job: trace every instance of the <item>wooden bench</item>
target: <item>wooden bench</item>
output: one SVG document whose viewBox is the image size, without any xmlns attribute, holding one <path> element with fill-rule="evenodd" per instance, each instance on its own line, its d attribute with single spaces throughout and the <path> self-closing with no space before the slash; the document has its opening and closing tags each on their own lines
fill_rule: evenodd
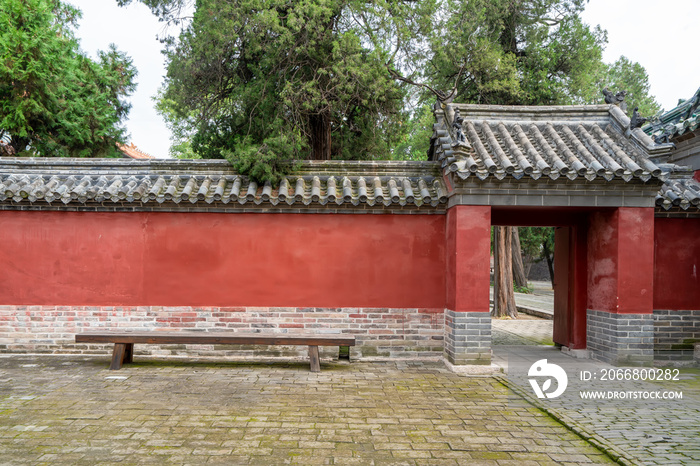
<svg viewBox="0 0 700 466">
<path fill-rule="evenodd" d="M 337 346 L 344 347 L 355 346 L 355 337 L 350 335 L 330 334 L 319 335 L 315 334 L 271 334 L 249 333 L 228 333 L 178 332 L 157 331 L 153 332 L 95 332 L 76 334 L 75 339 L 76 343 L 114 343 L 114 346 L 110 370 L 119 370 L 124 363 L 131 363 L 133 359 L 133 344 L 183 344 L 218 345 L 298 345 L 308 346 L 311 372 L 320 372 L 320 364 L 318 346 Z"/>
</svg>

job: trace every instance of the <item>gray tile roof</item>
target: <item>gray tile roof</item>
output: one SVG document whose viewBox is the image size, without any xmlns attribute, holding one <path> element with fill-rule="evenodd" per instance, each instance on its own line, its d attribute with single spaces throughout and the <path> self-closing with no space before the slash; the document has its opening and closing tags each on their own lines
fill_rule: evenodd
<svg viewBox="0 0 700 466">
<path fill-rule="evenodd" d="M 688 177 L 677 179 L 670 179 L 665 182 L 661 188 L 656 198 L 656 204 L 658 208 L 667 211 L 673 208 L 679 208 L 685 211 L 700 211 L 700 183 L 689 175 Z"/>
<path fill-rule="evenodd" d="M 432 162 L 305 162 L 294 174 L 283 179 L 278 187 L 267 183 L 259 185 L 233 172 L 229 163 L 224 161 L 145 161 L 110 159 L 18 159 L 1 158 L 0 163 L 0 203 L 28 204 L 99 205 L 108 206 L 113 203 L 143 205 L 177 204 L 198 206 L 212 204 L 249 207 L 360 206 L 432 208 L 447 203 L 447 192 L 441 179 L 439 167 Z"/>
<path fill-rule="evenodd" d="M 680 136 L 686 133 L 692 132 L 700 128 L 700 87 L 691 98 L 680 102 L 679 105 L 657 117 L 643 127 L 643 130 L 655 140 L 671 140 Z"/>
<path fill-rule="evenodd" d="M 647 181 L 653 178 L 664 179 L 664 171 L 651 159 L 668 153 L 673 148 L 671 144 L 657 145 L 641 129 L 629 129 L 630 119 L 615 105 L 577 106 L 496 106 L 451 104 L 444 108 L 436 108 L 437 121 L 435 125 L 431 150 L 431 159 L 439 161 L 446 173 L 454 173 L 462 179 L 473 177 L 484 180 L 490 177 L 502 180 L 506 177 L 539 179 L 544 176 L 553 180 L 563 177 L 573 180 L 579 178 L 591 181 L 597 178 Z M 457 109 L 463 118 L 462 129 L 468 145 L 461 145 L 452 123 Z"/>
<path fill-rule="evenodd" d="M 449 179 L 452 187 L 461 180 L 543 179 L 550 185 L 559 185 L 558 179 L 565 181 L 562 185 L 584 183 L 590 188 L 613 180 L 620 189 L 620 181 L 640 180 L 652 190 L 663 184 L 656 199 L 657 211 L 683 209 L 693 215 L 700 214 L 698 183 L 680 167 L 663 162 L 672 149 L 673 144 L 656 144 L 639 128 L 630 130 L 628 117 L 615 106 L 517 107 L 452 104 L 445 109 L 437 108 L 429 162 L 352 161 L 304 162 L 278 185 L 259 185 L 236 173 L 227 161 L 205 160 L 194 161 L 172 160 L 0 158 L 0 209 L 167 210 L 323 211 L 400 211 L 434 213 L 445 212 L 449 194 L 445 180 Z M 455 109 L 462 115 L 463 142 L 453 123 Z"/>
</svg>

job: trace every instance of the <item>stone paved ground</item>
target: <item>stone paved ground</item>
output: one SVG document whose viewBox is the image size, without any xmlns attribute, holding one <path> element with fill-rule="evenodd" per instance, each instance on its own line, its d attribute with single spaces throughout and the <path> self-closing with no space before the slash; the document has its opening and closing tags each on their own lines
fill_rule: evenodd
<svg viewBox="0 0 700 466">
<path fill-rule="evenodd" d="M 147 464 L 151 463 L 210 464 L 405 464 L 534 465 L 607 463 L 607 457 L 538 409 L 512 394 L 494 377 L 465 377 L 448 372 L 441 363 L 325 363 L 320 374 L 309 373 L 307 363 L 247 363 L 141 362 L 119 371 L 107 371 L 107 359 L 14 356 L 0 356 L 0 464 Z"/>
<path fill-rule="evenodd" d="M 538 282 L 528 282 L 531 287 L 531 293 L 514 293 L 515 297 L 516 305 L 521 315 L 527 315 L 529 314 L 549 319 L 551 320 L 553 316 L 554 302 L 554 293 L 550 282 Z M 493 303 L 493 298 L 494 288 L 491 286 L 490 291 L 491 303 Z"/>
<path fill-rule="evenodd" d="M 553 321 L 531 317 L 525 314 L 521 314 L 518 319 L 513 320 L 492 318 L 492 343 L 494 346 L 507 345 L 553 345 L 552 337 L 553 333 Z"/>
<path fill-rule="evenodd" d="M 500 340 L 502 345 L 494 347 L 494 362 L 508 370 L 507 382 L 521 393 L 535 399 L 527 372 L 534 362 L 543 359 L 562 366 L 568 375 L 568 387 L 564 395 L 556 399 L 534 400 L 536 404 L 546 409 L 567 423 L 583 430 L 628 459 L 630 463 L 654 465 L 700 464 L 700 369 L 681 369 L 678 381 L 655 382 L 602 380 L 604 370 L 621 369 L 601 362 L 586 359 L 578 360 L 563 354 L 554 347 L 525 345 L 542 337 L 543 332 L 551 332 L 551 321 L 532 319 L 520 321 L 499 321 L 494 319 L 493 334 L 494 343 Z M 682 392 L 683 399 L 665 400 L 641 399 L 609 400 L 587 400 L 581 398 L 580 391 L 629 392 Z M 591 381 L 581 380 L 581 370 L 594 374 Z"/>
</svg>

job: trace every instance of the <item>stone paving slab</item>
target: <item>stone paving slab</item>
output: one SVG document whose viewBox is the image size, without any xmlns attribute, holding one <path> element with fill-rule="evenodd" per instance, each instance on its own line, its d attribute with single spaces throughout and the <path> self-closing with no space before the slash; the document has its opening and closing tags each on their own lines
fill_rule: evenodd
<svg viewBox="0 0 700 466">
<path fill-rule="evenodd" d="M 553 321 L 534 318 L 526 318 L 526 316 L 522 316 L 516 320 L 492 318 L 492 342 L 493 346 L 504 345 L 553 345 Z"/>
<path fill-rule="evenodd" d="M 599 445 L 608 446 L 610 451 L 622 457 L 625 464 L 668 465 L 700 464 L 700 369 L 679 369 L 678 380 L 649 381 L 635 380 L 610 380 L 609 371 L 625 375 L 625 370 L 631 371 L 643 369 L 617 367 L 589 359 L 576 359 L 564 354 L 555 347 L 535 346 L 494 346 L 494 363 L 504 368 L 508 374 L 503 378 L 518 394 L 531 400 L 535 406 L 539 406 Z M 533 363 L 542 359 L 562 367 L 568 376 L 568 385 L 564 394 L 554 399 L 537 399 L 530 384 L 529 369 Z M 583 399 L 580 393 L 589 391 L 628 393 L 654 392 L 682 392 L 682 399 L 647 399 L 630 397 L 625 399 Z M 590 380 L 585 380 L 580 376 L 583 370 L 591 375 Z M 674 368 L 658 368 L 664 371 Z"/>
<path fill-rule="evenodd" d="M 324 363 L 320 374 L 309 373 L 307 363 L 287 363 L 142 361 L 119 371 L 107 371 L 107 358 L 10 355 L 0 359 L 0 464 L 230 464 L 497 465 L 609 464 L 608 457 L 555 420 L 516 396 L 494 377 L 465 377 L 450 372 L 440 363 L 400 362 Z"/>
<path fill-rule="evenodd" d="M 554 295 L 550 285 L 546 282 L 533 282 L 534 288 L 532 293 L 514 293 L 517 308 L 520 313 L 531 315 L 541 318 L 552 320 L 554 312 Z M 490 287 L 490 301 L 493 306 L 494 294 L 494 288 Z"/>
</svg>

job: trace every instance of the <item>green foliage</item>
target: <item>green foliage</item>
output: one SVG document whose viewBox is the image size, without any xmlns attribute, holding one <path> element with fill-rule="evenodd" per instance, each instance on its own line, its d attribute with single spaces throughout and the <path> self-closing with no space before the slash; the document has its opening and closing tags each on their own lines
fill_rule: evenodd
<svg viewBox="0 0 700 466">
<path fill-rule="evenodd" d="M 386 71 L 386 63 L 398 62 L 405 54 L 427 16 L 419 16 L 415 1 L 306 0 L 290 3 L 285 0 L 238 0 L 230 2 L 199 0 L 193 18 L 177 39 L 168 40 L 168 73 L 158 107 L 174 131 L 178 155 L 193 154 L 181 142 L 191 138 L 191 150 L 202 158 L 228 158 L 241 171 L 260 181 L 277 179 L 297 159 L 365 159 L 388 158 L 392 147 L 404 137 L 401 126 L 407 117 L 403 109 L 405 91 Z M 183 4 L 177 1 L 143 1 L 166 21 L 176 21 L 174 12 Z"/>
<path fill-rule="evenodd" d="M 78 10 L 57 0 L 4 0 L 0 15 L 0 98 L 0 127 L 12 134 L 14 147 L 19 155 L 94 157 L 117 155 L 116 142 L 123 142 L 124 130 L 121 124 L 131 106 L 122 99 L 133 91 L 136 72 L 129 59 L 112 46 L 108 52 L 100 52 L 98 61 L 93 61 L 80 52 L 72 31 L 80 14 Z"/>
<path fill-rule="evenodd" d="M 472 0 L 467 2 L 452 0 L 445 2 L 447 12 L 431 44 L 433 55 L 430 66 L 426 68 L 425 77 L 438 88 L 450 89 L 458 75 L 457 88 L 460 102 L 491 104 L 519 104 L 538 105 L 571 104 L 584 97 L 594 81 L 595 72 L 601 65 L 602 49 L 606 41 L 606 34 L 598 28 L 591 28 L 581 22 L 580 16 L 585 0 Z"/>
<path fill-rule="evenodd" d="M 514 292 L 526 294 L 532 294 L 534 290 L 534 288 L 527 286 L 522 286 L 514 285 Z"/>
<path fill-rule="evenodd" d="M 592 95 L 587 99 L 591 102 L 602 103 L 601 88 L 608 87 L 613 93 L 622 90 L 627 91 L 626 100 L 629 116 L 635 107 L 639 107 L 639 113 L 644 116 L 653 116 L 662 110 L 654 96 L 649 95 L 650 87 L 647 73 L 644 67 L 637 62 L 633 62 L 622 55 L 616 62 L 610 65 L 604 65 L 599 71 L 595 84 L 592 89 Z"/>
<path fill-rule="evenodd" d="M 555 227 L 518 227 L 521 247 L 521 252 L 524 260 L 526 259 L 532 262 L 539 262 L 543 260 L 547 261 L 548 266 L 552 264 L 554 260 Z M 552 271 L 550 268 L 550 275 Z"/>
<path fill-rule="evenodd" d="M 447 91 L 456 86 L 458 102 L 469 103 L 511 105 L 561 105 L 585 102 L 591 95 L 603 68 L 602 51 L 606 41 L 606 33 L 599 28 L 592 28 L 582 23 L 580 16 L 585 0 L 443 0 L 434 19 L 435 26 L 427 41 L 429 48 L 416 60 L 421 64 L 411 78 L 421 80 L 435 89 Z M 431 123 L 409 120 L 408 134 L 430 134 Z M 434 101 L 434 95 L 422 92 L 420 102 Z"/>
<path fill-rule="evenodd" d="M 173 154 L 182 157 L 226 158 L 259 181 L 275 179 L 297 159 L 425 159 L 433 120 L 429 105 L 435 100 L 427 87 L 448 92 L 456 85 L 459 103 L 551 105 L 600 102 L 603 85 L 627 87 L 634 96 L 648 96 L 647 76 L 639 65 L 621 62 L 608 66 L 601 61 L 607 33 L 580 21 L 587 0 L 303 0 L 291 3 L 285 0 L 197 0 L 140 0 L 165 22 L 178 23 L 189 7 L 194 7 L 192 18 L 179 37 L 166 39 L 169 68 L 164 88 L 157 106 L 175 132 Z M 427 85 L 418 90 L 404 83 L 414 81 Z M 402 76 L 405 80 L 393 80 L 392 73 Z M 117 0 L 124 5 L 132 0 Z"/>
<path fill-rule="evenodd" d="M 400 139 L 394 147 L 392 151 L 392 159 L 397 160 L 427 160 L 428 151 L 432 134 L 432 126 L 434 122 L 434 117 L 431 106 L 427 105 L 422 105 L 401 127 Z"/>
<path fill-rule="evenodd" d="M 554 227 L 519 227 L 519 234 L 523 256 L 527 256 L 534 259 L 543 259 L 544 255 L 543 244 L 547 241 L 550 246 L 554 244 Z"/>
</svg>

